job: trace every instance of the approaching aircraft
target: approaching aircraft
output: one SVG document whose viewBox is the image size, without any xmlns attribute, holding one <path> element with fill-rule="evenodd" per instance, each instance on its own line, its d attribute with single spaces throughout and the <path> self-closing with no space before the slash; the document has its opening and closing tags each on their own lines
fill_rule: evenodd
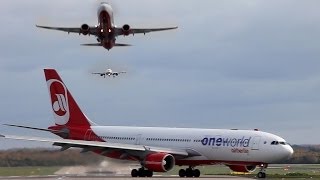
<svg viewBox="0 0 320 180">
<path fill-rule="evenodd" d="M 116 27 L 114 23 L 112 7 L 106 2 L 102 2 L 99 7 L 97 12 L 98 20 L 98 25 L 94 26 L 90 26 L 87 24 L 82 24 L 81 27 L 52 27 L 36 25 L 36 27 L 55 30 L 64 31 L 70 33 L 76 33 L 86 35 L 93 35 L 97 37 L 98 43 L 83 44 L 81 45 L 88 46 L 102 46 L 109 50 L 114 46 L 131 46 L 128 44 L 116 43 L 116 37 L 120 35 L 129 36 L 127 35 L 134 34 L 143 33 L 143 34 L 156 31 L 161 31 L 175 29 L 178 27 L 157 28 L 143 29 L 131 28 L 130 25 L 126 24 L 121 27 Z"/>
<path fill-rule="evenodd" d="M 131 173 L 132 177 L 151 177 L 154 172 L 165 172 L 170 170 L 176 165 L 189 167 L 185 169 L 180 169 L 179 174 L 180 177 L 200 177 L 200 172 L 195 166 L 208 165 L 223 164 L 229 167 L 231 170 L 239 172 L 253 172 L 258 166 L 260 169 L 256 177 L 263 178 L 267 177 L 265 171 L 269 163 L 274 163 L 288 158 L 293 154 L 293 150 L 289 144 L 282 138 L 273 134 L 256 130 L 202 129 L 186 128 L 144 127 L 116 126 L 99 126 L 93 122 L 82 112 L 58 74 L 54 69 L 44 69 L 46 80 L 50 95 L 55 124 L 47 129 L 17 125 L 6 125 L 50 132 L 64 138 L 62 139 L 57 139 L 34 137 L 3 135 L 0 137 L 11 139 L 49 142 L 56 146 L 61 146 L 61 150 L 65 150 L 71 147 L 83 148 L 82 152 L 92 151 L 98 154 L 112 158 L 137 161 L 141 164 L 141 168 L 137 169 L 132 169 Z"/>
<path fill-rule="evenodd" d="M 126 71 L 115 72 L 111 70 L 113 69 L 110 69 L 110 68 L 105 71 L 107 72 L 96 72 L 91 74 L 99 74 L 99 75 L 104 77 L 105 78 L 107 76 L 111 77 L 109 76 L 111 76 L 115 77 L 122 73 L 126 73 Z"/>
</svg>

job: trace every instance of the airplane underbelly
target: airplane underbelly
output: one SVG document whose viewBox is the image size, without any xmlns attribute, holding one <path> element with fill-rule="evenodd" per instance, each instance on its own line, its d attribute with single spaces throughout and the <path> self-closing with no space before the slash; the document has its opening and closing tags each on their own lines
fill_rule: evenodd
<svg viewBox="0 0 320 180">
<path fill-rule="evenodd" d="M 111 49 L 114 45 L 115 43 L 115 41 L 113 40 L 104 39 L 102 42 L 102 46 L 107 49 Z"/>
<path fill-rule="evenodd" d="M 106 32 L 110 30 L 111 29 L 112 29 L 111 17 L 110 16 L 107 11 L 101 11 L 99 15 L 99 23 L 103 30 L 104 31 Z"/>
</svg>

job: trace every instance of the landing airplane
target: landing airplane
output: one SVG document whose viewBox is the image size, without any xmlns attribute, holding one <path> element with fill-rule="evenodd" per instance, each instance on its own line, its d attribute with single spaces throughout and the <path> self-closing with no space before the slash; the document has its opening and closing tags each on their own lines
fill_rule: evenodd
<svg viewBox="0 0 320 180">
<path fill-rule="evenodd" d="M 54 30 L 64 31 L 70 33 L 76 33 L 86 35 L 93 35 L 97 37 L 98 43 L 81 44 L 87 46 L 102 46 L 109 51 L 113 46 L 131 46 L 128 44 L 116 43 L 116 37 L 120 35 L 127 36 L 131 34 L 137 34 L 141 33 L 145 34 L 151 32 L 158 31 L 162 31 L 175 29 L 178 27 L 155 28 L 148 29 L 136 28 L 131 28 L 130 25 L 126 24 L 121 27 L 116 27 L 114 23 L 113 15 L 113 11 L 112 6 L 105 2 L 102 2 L 99 7 L 97 12 L 98 20 L 98 25 L 94 26 L 90 26 L 87 24 L 82 24 L 81 27 L 52 27 L 46 26 L 36 25 L 36 27 Z"/>
<path fill-rule="evenodd" d="M 115 77 L 122 73 L 126 73 L 126 71 L 115 72 L 111 70 L 113 69 L 108 68 L 110 69 L 108 69 L 104 72 L 95 72 L 91 74 L 97 74 L 104 77 L 105 78 L 106 76 L 110 76 L 108 77 L 112 76 Z"/>
<path fill-rule="evenodd" d="M 252 172 L 259 166 L 258 178 L 266 178 L 265 170 L 269 164 L 288 159 L 293 153 L 291 146 L 282 138 L 273 134 L 256 130 L 203 129 L 189 128 L 144 127 L 116 126 L 101 126 L 96 124 L 87 117 L 81 110 L 58 74 L 54 69 L 44 69 L 46 80 L 50 95 L 52 108 L 55 121 L 55 125 L 51 126 L 46 129 L 27 126 L 15 125 L 8 125 L 12 126 L 50 132 L 61 137 L 63 139 L 5 135 L 1 135 L 2 138 L 45 142 L 49 142 L 56 146 L 61 146 L 61 150 L 65 150 L 72 147 L 82 148 L 82 152 L 91 151 L 100 155 L 118 159 L 136 161 L 141 164 L 141 168 L 137 169 L 132 169 L 131 173 L 132 177 L 149 177 L 153 176 L 153 172 L 165 172 L 171 170 L 175 165 L 182 166 L 189 166 L 185 169 L 180 169 L 179 174 L 180 177 L 200 177 L 200 170 L 195 168 L 197 166 L 206 165 L 223 164 L 227 166 L 232 170 L 238 172 Z"/>
</svg>

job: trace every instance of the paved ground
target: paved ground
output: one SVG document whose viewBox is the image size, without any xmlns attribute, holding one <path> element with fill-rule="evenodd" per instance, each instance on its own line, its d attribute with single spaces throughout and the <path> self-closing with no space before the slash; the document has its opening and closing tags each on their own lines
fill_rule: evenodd
<svg viewBox="0 0 320 180">
<path fill-rule="evenodd" d="M 109 161 L 104 161 L 97 165 L 85 166 L 76 166 L 64 167 L 57 171 L 55 175 L 43 176 L 20 176 L 0 177 L 0 180 L 8 179 L 11 180 L 16 179 L 48 180 L 71 180 L 75 179 L 82 180 L 92 180 L 90 179 L 97 180 L 107 179 L 126 180 L 135 179 L 152 180 L 156 180 L 158 179 L 162 180 L 171 179 L 169 180 L 178 179 L 180 180 L 185 178 L 180 178 L 178 175 L 169 176 L 167 175 L 155 175 L 151 178 L 132 178 L 130 175 L 131 169 L 135 168 L 139 168 L 140 166 L 136 164 L 131 164 L 129 163 L 125 164 L 117 162 Z M 246 178 L 223 175 L 215 175 L 205 176 L 203 175 L 199 178 L 186 178 L 187 180 L 194 179 L 208 180 L 211 179 L 248 179 Z"/>
<path fill-rule="evenodd" d="M 29 180 L 27 179 L 38 180 L 92 180 L 90 179 L 97 180 L 107 179 L 126 180 L 134 179 L 153 180 L 167 180 L 165 179 L 172 180 L 177 179 L 181 180 L 182 178 L 175 176 L 155 176 L 151 178 L 134 178 L 123 176 L 63 176 L 55 175 L 53 176 L 39 176 L 19 177 L 0 177 L 0 180 L 8 179 L 9 180 L 19 179 L 24 179 Z M 231 176 L 215 175 L 217 176 L 205 176 L 198 178 L 185 178 L 189 180 L 194 180 L 198 179 L 202 180 L 217 179 L 222 179 L 226 180 L 230 179 L 235 180 L 235 179 L 239 180 L 248 179 L 246 178 Z"/>
</svg>

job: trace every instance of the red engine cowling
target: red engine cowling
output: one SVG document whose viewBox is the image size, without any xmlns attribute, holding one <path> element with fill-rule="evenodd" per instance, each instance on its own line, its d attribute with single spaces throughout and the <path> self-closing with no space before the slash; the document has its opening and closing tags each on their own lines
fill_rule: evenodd
<svg viewBox="0 0 320 180">
<path fill-rule="evenodd" d="M 130 33 L 130 26 L 127 24 L 126 24 L 122 26 L 123 35 L 128 36 Z"/>
<path fill-rule="evenodd" d="M 87 35 L 89 32 L 90 28 L 88 24 L 82 24 L 81 27 L 81 32 L 83 35 Z"/>
<path fill-rule="evenodd" d="M 229 165 L 229 167 L 232 171 L 239 172 L 251 172 L 255 171 L 256 167 L 256 165 L 246 165 L 248 166 L 240 165 Z"/>
<path fill-rule="evenodd" d="M 175 163 L 175 159 L 171 154 L 163 153 L 154 153 L 152 154 L 148 154 L 145 158 L 144 163 L 144 167 L 148 169 L 149 170 L 156 172 L 165 172 L 170 170 L 174 167 Z"/>
</svg>

